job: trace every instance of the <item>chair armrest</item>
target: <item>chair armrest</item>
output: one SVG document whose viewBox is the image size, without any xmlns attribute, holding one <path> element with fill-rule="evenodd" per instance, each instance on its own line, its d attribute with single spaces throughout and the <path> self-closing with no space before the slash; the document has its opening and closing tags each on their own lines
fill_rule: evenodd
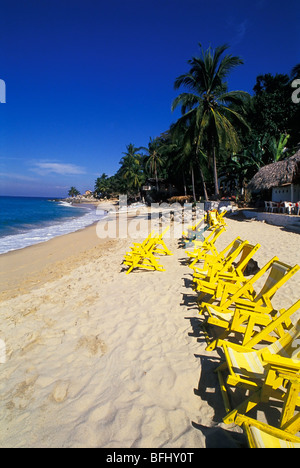
<svg viewBox="0 0 300 468">
<path fill-rule="evenodd" d="M 276 367 L 279 369 L 289 369 L 293 371 L 300 371 L 300 361 L 290 358 L 288 358 L 272 354 L 269 350 L 264 350 L 262 354 L 263 361 L 269 364 L 274 367 Z"/>
</svg>

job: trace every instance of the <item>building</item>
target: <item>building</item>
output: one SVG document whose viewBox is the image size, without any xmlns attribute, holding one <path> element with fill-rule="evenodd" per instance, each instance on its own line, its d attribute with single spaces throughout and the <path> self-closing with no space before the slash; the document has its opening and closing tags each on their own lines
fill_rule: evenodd
<svg viewBox="0 0 300 468">
<path fill-rule="evenodd" d="M 267 165 L 261 168 L 255 175 L 248 184 L 247 189 L 254 193 L 263 192 L 271 194 L 268 199 L 275 202 L 280 202 L 287 201 L 295 203 L 300 201 L 300 149 L 294 155 L 284 160 Z"/>
</svg>

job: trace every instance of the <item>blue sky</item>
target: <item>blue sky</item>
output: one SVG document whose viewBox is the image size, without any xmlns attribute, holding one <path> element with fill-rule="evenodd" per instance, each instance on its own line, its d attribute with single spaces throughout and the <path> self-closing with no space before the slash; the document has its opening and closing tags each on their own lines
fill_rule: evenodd
<svg viewBox="0 0 300 468">
<path fill-rule="evenodd" d="M 66 196 L 68 190 L 73 184 L 81 191 L 93 189 L 96 178 L 104 172 L 111 176 L 118 170 L 121 157 L 129 143 L 139 146 L 147 146 L 150 139 L 164 132 L 179 115 L 171 112 L 171 103 L 178 93 L 173 87 L 176 77 L 188 70 L 187 60 L 199 53 L 198 42 L 205 48 L 229 43 L 229 52 L 242 58 L 245 63 L 230 74 L 229 89 L 241 89 L 252 93 L 257 75 L 267 73 L 290 73 L 293 66 L 300 62 L 299 34 L 300 18 L 300 0 L 218 0 L 214 1 L 188 0 L 0 0 L 0 77 L 6 84 L 6 103 L 0 103 L 0 195 L 48 196 L 53 197 Z"/>
</svg>

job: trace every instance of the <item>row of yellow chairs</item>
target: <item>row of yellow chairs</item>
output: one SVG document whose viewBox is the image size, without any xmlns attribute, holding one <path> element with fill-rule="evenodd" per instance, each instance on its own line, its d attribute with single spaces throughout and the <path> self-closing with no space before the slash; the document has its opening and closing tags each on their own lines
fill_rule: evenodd
<svg viewBox="0 0 300 468">
<path fill-rule="evenodd" d="M 204 216 L 192 226 L 188 226 L 187 231 L 183 231 L 182 236 L 181 246 L 186 247 L 197 247 L 197 245 L 201 245 L 205 238 L 204 234 L 208 231 L 214 230 L 215 228 L 223 226 L 225 229 L 226 225 L 224 218 L 226 211 L 220 213 L 216 210 L 211 210 L 204 214 Z"/>
<path fill-rule="evenodd" d="M 172 252 L 168 248 L 165 243 L 163 238 L 166 233 L 169 229 L 169 225 L 161 234 L 152 232 L 140 243 L 135 243 L 131 246 L 131 250 L 126 253 L 123 260 L 123 264 L 128 267 L 126 274 L 128 274 L 133 270 L 138 268 L 150 270 L 165 271 L 164 267 L 160 264 L 157 255 L 172 255 Z"/>
<path fill-rule="evenodd" d="M 276 310 L 271 303 L 272 298 L 281 286 L 299 270 L 299 265 L 292 266 L 285 264 L 275 257 L 249 279 L 245 275 L 245 269 L 260 245 L 252 245 L 238 237 L 223 250 L 218 252 L 215 242 L 224 230 L 218 225 L 196 250 L 188 254 L 190 258 L 190 266 L 194 271 L 194 290 L 199 291 L 198 302 L 200 312 L 205 318 L 203 325 L 204 334 L 208 343 L 207 350 L 212 350 L 218 347 L 223 349 L 225 360 L 216 370 L 219 380 L 226 411 L 225 423 L 233 423 L 243 426 L 247 435 L 250 447 L 297 447 L 300 442 L 300 438 L 295 435 L 300 429 L 300 415 L 296 408 L 300 406 L 300 320 L 294 325 L 290 318 L 300 307 L 300 300 L 287 309 Z M 248 417 L 247 413 L 261 403 L 266 403 L 279 400 L 283 406 L 278 428 Z M 227 386 L 234 390 L 239 387 L 246 389 L 248 393 L 244 400 L 235 408 L 231 407 Z M 211 338 L 209 324 L 224 330 L 217 338 Z M 268 276 L 258 293 L 255 288 L 256 283 L 262 280 L 264 275 Z M 224 378 L 225 371 L 227 375 L 226 384 Z M 211 298 L 205 300 L 207 293 Z"/>
</svg>

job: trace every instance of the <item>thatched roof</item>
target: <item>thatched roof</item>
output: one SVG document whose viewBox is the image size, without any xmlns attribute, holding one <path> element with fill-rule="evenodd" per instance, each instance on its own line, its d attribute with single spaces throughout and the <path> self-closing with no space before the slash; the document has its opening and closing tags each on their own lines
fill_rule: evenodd
<svg viewBox="0 0 300 468">
<path fill-rule="evenodd" d="M 296 154 L 284 160 L 273 163 L 265 166 L 260 169 L 250 181 L 248 184 L 248 189 L 254 192 L 272 188 L 275 187 L 293 183 L 295 184 L 300 183 L 300 150 L 298 150 Z"/>
</svg>

